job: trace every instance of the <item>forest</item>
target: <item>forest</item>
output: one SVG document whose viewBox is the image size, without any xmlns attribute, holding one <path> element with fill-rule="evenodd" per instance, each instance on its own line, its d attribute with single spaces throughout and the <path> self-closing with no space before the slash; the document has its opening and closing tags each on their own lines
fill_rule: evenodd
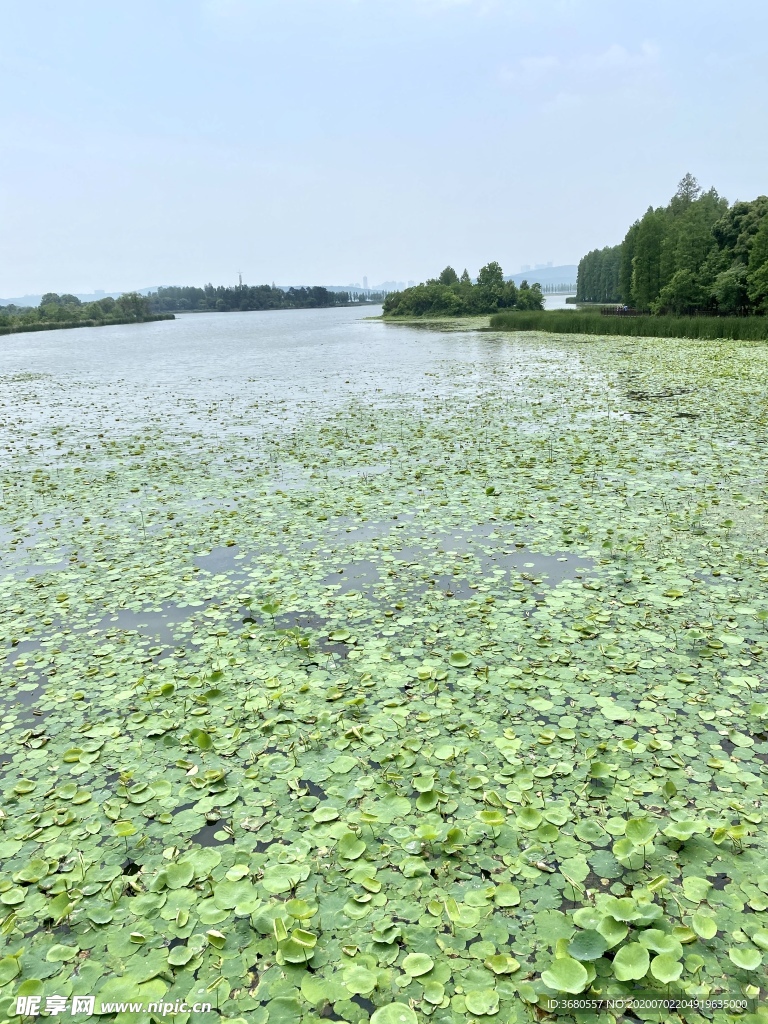
<svg viewBox="0 0 768 1024">
<path fill-rule="evenodd" d="M 208 284 L 203 287 L 161 287 L 148 296 L 150 309 L 159 312 L 209 311 L 242 311 L 329 307 L 349 304 L 354 301 L 381 301 L 382 295 L 372 294 L 364 298 L 354 297 L 350 292 L 334 292 L 319 286 L 283 289 L 274 285 L 258 285 L 216 286 Z"/>
<path fill-rule="evenodd" d="M 524 280 L 519 287 L 512 281 L 505 281 L 501 266 L 496 262 L 492 262 L 480 269 L 476 282 L 472 281 L 465 268 L 460 278 L 452 267 L 447 266 L 438 277 L 402 291 L 388 294 L 383 302 L 383 316 L 388 317 L 463 316 L 495 313 L 501 310 L 541 310 L 543 306 L 543 295 L 539 284 L 530 285 Z"/>
<path fill-rule="evenodd" d="M 686 174 L 667 206 L 649 210 L 630 227 L 620 245 L 593 250 L 580 260 L 577 283 L 577 300 L 587 302 L 618 302 L 649 313 L 684 315 L 695 314 L 743 315 L 768 313 L 768 195 L 730 205 L 714 188 L 704 191 L 692 174 Z"/>
</svg>

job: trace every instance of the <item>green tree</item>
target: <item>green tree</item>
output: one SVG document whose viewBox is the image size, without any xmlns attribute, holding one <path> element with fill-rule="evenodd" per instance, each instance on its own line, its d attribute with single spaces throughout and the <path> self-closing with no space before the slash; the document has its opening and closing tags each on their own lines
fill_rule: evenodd
<svg viewBox="0 0 768 1024">
<path fill-rule="evenodd" d="M 481 268 L 478 274 L 477 284 L 482 288 L 486 288 L 493 291 L 500 290 L 503 286 L 503 271 L 499 263 L 494 261 Z"/>
<path fill-rule="evenodd" d="M 543 295 L 540 284 L 534 283 L 531 287 L 525 279 L 517 291 L 517 295 L 516 308 L 523 310 L 539 310 L 543 308 Z"/>
<path fill-rule="evenodd" d="M 747 268 L 743 265 L 737 263 L 717 276 L 713 282 L 712 291 L 721 312 L 733 314 L 743 312 L 749 305 L 749 298 L 747 280 Z"/>
<path fill-rule="evenodd" d="M 652 308 L 654 312 L 663 313 L 667 312 L 678 314 L 687 313 L 704 305 L 706 298 L 695 273 L 691 269 L 683 268 L 675 272 L 670 280 L 662 289 L 657 300 L 653 304 Z"/>
<path fill-rule="evenodd" d="M 696 178 L 689 172 L 684 175 L 679 183 L 675 194 L 670 205 L 674 206 L 676 203 L 683 206 L 687 206 L 698 199 L 702 192 L 702 188 Z"/>
<path fill-rule="evenodd" d="M 440 284 L 447 285 L 451 285 L 459 282 L 459 278 L 455 270 L 451 266 L 447 266 L 441 273 L 438 280 Z"/>
<path fill-rule="evenodd" d="M 629 229 L 620 247 L 619 270 L 619 282 L 618 289 L 620 301 L 626 304 L 633 302 L 632 289 L 633 267 L 637 237 L 639 230 L 639 221 L 636 221 Z"/>
<path fill-rule="evenodd" d="M 665 221 L 664 210 L 649 208 L 639 224 L 635 245 L 635 254 L 633 259 L 632 292 L 633 304 L 641 309 L 648 309 L 658 296 L 661 286 L 661 249 L 664 236 Z"/>
<path fill-rule="evenodd" d="M 750 251 L 746 277 L 749 299 L 754 308 L 761 313 L 768 314 L 768 214 L 762 218 L 759 228 L 754 235 Z"/>
</svg>

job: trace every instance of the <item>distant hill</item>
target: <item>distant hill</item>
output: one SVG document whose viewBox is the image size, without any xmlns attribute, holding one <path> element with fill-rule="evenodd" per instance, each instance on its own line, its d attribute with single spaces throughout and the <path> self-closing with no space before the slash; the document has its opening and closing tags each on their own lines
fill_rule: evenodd
<svg viewBox="0 0 768 1024">
<path fill-rule="evenodd" d="M 512 281 L 519 285 L 523 280 L 527 280 L 530 284 L 537 282 L 542 285 L 556 285 L 565 284 L 575 286 L 577 278 L 578 265 L 564 265 L 552 267 L 540 268 L 505 276 L 505 280 Z"/>
<path fill-rule="evenodd" d="M 0 298 L 0 306 L 13 304 L 19 307 L 38 307 L 42 300 L 42 294 L 36 295 L 26 295 L 21 297 L 11 298 Z M 107 297 L 118 299 L 124 292 L 110 292 L 98 291 L 90 294 L 74 293 L 75 297 L 79 299 L 83 302 L 90 302 L 99 301 Z M 147 294 L 143 290 L 140 294 Z"/>
<path fill-rule="evenodd" d="M 42 294 L 29 295 L 13 298 L 0 298 L 0 306 L 9 305 L 14 305 L 20 307 L 38 307 L 42 299 Z M 83 302 L 92 302 L 99 301 L 107 297 L 117 299 L 126 291 L 117 291 L 107 292 L 100 290 L 93 293 L 72 293 Z M 138 294 L 146 295 L 157 291 L 157 286 L 150 288 L 137 289 Z"/>
</svg>

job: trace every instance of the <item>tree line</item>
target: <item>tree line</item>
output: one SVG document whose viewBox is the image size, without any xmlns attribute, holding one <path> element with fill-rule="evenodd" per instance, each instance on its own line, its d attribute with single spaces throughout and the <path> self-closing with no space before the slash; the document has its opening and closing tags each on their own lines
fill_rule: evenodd
<svg viewBox="0 0 768 1024">
<path fill-rule="evenodd" d="M 379 293 L 333 292 L 321 286 L 282 289 L 273 285 L 218 287 L 209 284 L 203 287 L 162 287 L 146 296 L 132 291 L 117 298 L 109 297 L 85 303 L 72 294 L 45 293 L 37 307 L 22 307 L 12 304 L 0 307 L 0 332 L 7 333 L 11 331 L 136 322 L 152 319 L 173 318 L 172 313 L 188 311 L 239 311 L 302 308 L 316 308 L 383 301 L 384 295 Z"/>
<path fill-rule="evenodd" d="M 353 295 L 348 291 L 334 292 L 320 286 L 283 289 L 272 285 L 257 285 L 215 286 L 208 284 L 203 287 L 185 286 L 161 287 L 148 296 L 151 310 L 158 312 L 210 311 L 246 311 L 300 308 L 317 308 L 348 305 L 354 301 L 362 302 L 381 301 L 384 296 L 372 293 L 368 296 L 361 294 Z"/>
<path fill-rule="evenodd" d="M 123 294 L 118 298 L 106 297 L 97 301 L 83 302 L 74 295 L 49 292 L 42 296 L 39 307 L 22 307 L 11 304 L 0 307 L 0 328 L 11 330 L 30 329 L 36 326 L 46 327 L 52 325 L 69 326 L 137 322 L 152 318 L 153 311 L 147 297 L 135 292 Z"/>
<path fill-rule="evenodd" d="M 693 176 L 687 173 L 667 206 L 649 210 L 631 226 L 621 244 L 589 252 L 578 264 L 577 299 L 582 301 L 618 302 L 657 314 L 685 314 L 703 312 L 733 315 L 768 314 L 768 195 L 731 205 L 712 188 L 705 192 Z"/>
<path fill-rule="evenodd" d="M 446 267 L 438 277 L 398 292 L 388 293 L 383 304 L 383 315 L 393 317 L 452 316 L 475 315 L 493 313 L 503 309 L 538 310 L 543 309 L 543 295 L 539 284 L 530 285 L 525 280 L 518 286 L 512 281 L 505 281 L 502 269 L 498 262 L 492 262 L 480 269 L 476 282 L 472 281 L 466 269 L 460 277 L 452 267 Z"/>
</svg>

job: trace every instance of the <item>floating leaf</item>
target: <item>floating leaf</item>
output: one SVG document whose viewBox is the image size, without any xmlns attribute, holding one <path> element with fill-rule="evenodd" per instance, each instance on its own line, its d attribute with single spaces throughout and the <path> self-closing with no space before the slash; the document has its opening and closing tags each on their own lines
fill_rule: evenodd
<svg viewBox="0 0 768 1024">
<path fill-rule="evenodd" d="M 470 656 L 464 652 L 460 651 L 452 652 L 449 659 L 451 666 L 457 668 L 466 668 L 471 664 L 472 660 Z"/>
<path fill-rule="evenodd" d="M 755 971 L 762 964 L 762 955 L 759 950 L 750 947 L 742 946 L 728 948 L 728 955 L 730 959 L 737 967 L 750 972 Z"/>
<path fill-rule="evenodd" d="M 404 960 L 402 966 L 405 973 L 413 977 L 418 977 L 431 971 L 434 966 L 434 961 L 427 954 L 417 953 L 411 953 Z"/>
<path fill-rule="evenodd" d="M 549 968 L 542 972 L 541 978 L 547 986 L 557 991 L 575 994 L 581 993 L 587 987 L 589 976 L 586 970 L 580 962 L 570 957 L 563 957 L 555 960 Z"/>
<path fill-rule="evenodd" d="M 594 929 L 586 929 L 577 933 L 568 945 L 568 952 L 571 957 L 581 961 L 590 961 L 600 958 L 608 947 L 608 942 L 604 936 Z"/>
<path fill-rule="evenodd" d="M 370 1019 L 370 1024 L 418 1024 L 418 1019 L 416 1013 L 406 1004 L 399 1002 L 392 1002 L 375 1010 Z"/>
<path fill-rule="evenodd" d="M 499 1004 L 499 996 L 495 989 L 489 988 L 484 988 L 480 989 L 474 989 L 466 993 L 466 1008 L 472 1014 L 479 1016 L 492 1015 L 498 1012 Z"/>
<path fill-rule="evenodd" d="M 670 954 L 662 954 L 654 957 L 651 961 L 650 970 L 652 975 L 660 982 L 667 984 L 677 980 L 681 976 L 683 967 L 682 963 Z"/>
<path fill-rule="evenodd" d="M 612 966 L 615 977 L 620 981 L 640 980 L 647 974 L 650 963 L 648 950 L 638 942 L 632 942 L 620 947 L 613 959 Z"/>
</svg>

